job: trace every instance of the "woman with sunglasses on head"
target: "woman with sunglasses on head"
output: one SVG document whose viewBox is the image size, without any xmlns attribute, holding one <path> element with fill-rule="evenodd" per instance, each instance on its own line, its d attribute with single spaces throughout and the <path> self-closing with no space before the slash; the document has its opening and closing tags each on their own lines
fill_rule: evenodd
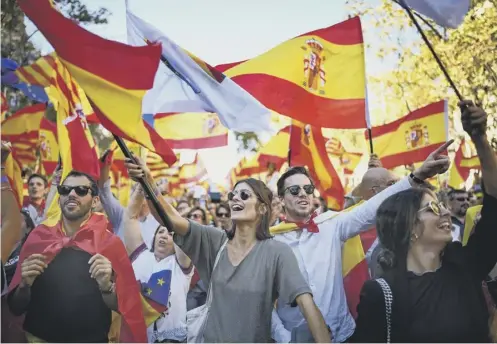
<svg viewBox="0 0 497 344">
<path fill-rule="evenodd" d="M 481 164 L 483 178 L 486 190 L 480 219 L 466 246 L 452 240 L 451 214 L 430 189 L 413 189 L 401 192 L 386 199 L 377 211 L 376 227 L 383 249 L 379 259 L 384 271 L 381 279 L 368 281 L 363 285 L 358 311 L 357 325 L 352 342 L 489 342 L 488 314 L 482 289 L 483 281 L 497 261 L 497 159 L 486 137 L 486 112 L 468 102 L 463 102 L 459 104 L 464 107 L 462 118 L 463 126 L 474 142 Z"/>
<path fill-rule="evenodd" d="M 228 233 L 212 227 L 200 225 L 182 218 L 172 206 L 159 197 L 160 202 L 173 226 L 175 243 L 192 259 L 203 281 L 211 282 L 212 300 L 207 319 L 199 335 L 207 342 L 271 342 L 271 314 L 275 301 L 298 305 L 308 322 L 312 333 L 316 342 L 329 342 L 330 335 L 325 325 L 321 314 L 314 303 L 311 293 L 299 270 L 297 261 L 290 248 L 286 245 L 273 240 L 269 234 L 269 223 L 271 215 L 271 203 L 272 193 L 263 182 L 250 178 L 237 183 L 229 196 L 229 202 L 233 227 Z M 126 162 L 130 177 L 146 177 L 150 182 L 153 180 L 148 169 L 138 158 L 138 164 Z M 213 267 L 219 252 L 218 264 Z"/>
</svg>

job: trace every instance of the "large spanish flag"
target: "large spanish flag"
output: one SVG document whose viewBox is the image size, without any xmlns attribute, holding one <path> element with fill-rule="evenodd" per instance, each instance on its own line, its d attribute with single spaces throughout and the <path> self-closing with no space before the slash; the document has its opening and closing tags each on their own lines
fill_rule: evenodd
<svg viewBox="0 0 497 344">
<path fill-rule="evenodd" d="M 326 200 L 329 208 L 336 210 L 342 209 L 344 197 L 344 190 L 338 175 L 327 154 L 325 144 L 325 139 L 322 134 L 321 129 L 293 120 L 290 138 L 290 166 L 307 166 L 311 176 L 322 197 Z"/>
<path fill-rule="evenodd" d="M 11 142 L 12 146 L 12 150 L 16 153 L 16 157 L 19 163 L 23 165 L 34 165 L 36 162 L 36 152 L 38 144 L 38 139 L 41 121 L 44 116 L 46 105 L 44 104 L 35 104 L 37 105 L 28 106 L 20 110 L 2 122 L 1 127 L 2 140 Z"/>
<path fill-rule="evenodd" d="M 448 140 L 448 124 L 447 105 L 446 101 L 438 101 L 416 110 L 393 122 L 380 126 L 371 128 L 373 142 L 374 152 L 379 156 L 384 167 L 388 169 L 403 165 L 408 165 L 425 160 L 429 154 L 442 144 Z M 365 138 L 369 139 L 368 131 Z"/>
<path fill-rule="evenodd" d="M 176 158 L 173 152 L 166 142 L 142 118 L 142 111 L 143 103 L 151 100 L 146 97 L 149 90 L 153 89 L 155 79 L 161 56 L 161 47 L 157 45 L 140 47 L 133 47 L 120 43 L 104 39 L 85 30 L 53 8 L 48 0 L 17 0 L 20 7 L 39 29 L 54 48 L 58 57 L 85 92 L 101 124 L 114 134 L 139 144 L 158 153 L 169 163 L 174 163 Z"/>
<path fill-rule="evenodd" d="M 165 113 L 153 116 L 153 123 L 152 125 L 162 138 L 166 139 L 169 145 L 174 149 L 193 149 L 212 148 L 226 146 L 228 142 L 228 131 L 221 123 L 218 116 L 213 113 Z"/>
<path fill-rule="evenodd" d="M 366 111 L 365 100 L 366 82 L 363 35 L 359 17 L 355 17 L 336 25 L 306 33 L 282 43 L 269 51 L 250 60 L 239 63 L 233 63 L 216 67 L 250 93 L 267 107 L 277 112 L 295 119 L 318 127 L 352 129 L 366 128 Z"/>
<path fill-rule="evenodd" d="M 57 138 L 57 125 L 44 117 L 41 122 L 40 127 L 39 137 L 40 151 L 41 165 L 43 169 L 43 173 L 46 175 L 52 175 L 53 171 L 54 171 L 59 159 L 59 148 Z"/>
<path fill-rule="evenodd" d="M 448 185 L 453 188 L 458 189 L 462 188 L 467 179 L 469 178 L 471 170 L 472 169 L 480 170 L 481 168 L 480 162 L 478 156 L 472 153 L 468 143 L 463 139 L 455 155 L 450 171 Z"/>
</svg>

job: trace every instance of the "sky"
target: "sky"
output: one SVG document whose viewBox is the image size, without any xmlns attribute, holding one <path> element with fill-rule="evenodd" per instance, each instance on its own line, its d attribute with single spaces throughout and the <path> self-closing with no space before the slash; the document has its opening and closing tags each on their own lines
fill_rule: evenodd
<svg viewBox="0 0 497 344">
<path fill-rule="evenodd" d="M 210 1 L 196 0 L 128 0 L 133 13 L 155 26 L 179 45 L 205 60 L 212 65 L 243 60 L 257 56 L 284 41 L 309 31 L 330 26 L 347 19 L 348 11 L 343 0 L 214 0 Z M 91 9 L 96 9 L 101 6 L 106 7 L 111 12 L 106 25 L 88 25 L 87 29 L 103 37 L 117 41 L 126 42 L 125 0 L 80 0 Z M 230 168 L 234 166 L 240 157 L 237 153 L 237 143 L 231 134 L 228 147 L 204 150 L 200 154 L 213 181 L 218 182 L 223 180 Z M 366 72 L 377 74 L 392 68 L 393 63 L 383 61 L 366 51 Z M 32 36 L 33 43 L 45 54 L 54 51 L 39 32 Z M 376 36 L 373 32 L 364 32 L 365 42 L 374 42 Z M 27 20 L 28 35 L 35 30 L 34 26 Z M 193 160 L 193 154 L 187 154 L 182 157 L 183 161 Z M 374 105 L 382 100 L 369 98 L 369 103 Z M 377 3 L 383 0 L 365 0 Z"/>
</svg>

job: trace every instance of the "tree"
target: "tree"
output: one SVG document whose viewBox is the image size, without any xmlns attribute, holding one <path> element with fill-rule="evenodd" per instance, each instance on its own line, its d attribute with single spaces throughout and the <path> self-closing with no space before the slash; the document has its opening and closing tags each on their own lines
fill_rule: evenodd
<svg viewBox="0 0 497 344">
<path fill-rule="evenodd" d="M 460 112 L 457 106 L 458 99 L 446 80 L 428 48 L 419 35 L 404 10 L 392 0 L 375 1 L 357 0 L 346 0 L 352 15 L 361 15 L 365 36 L 372 31 L 379 38 L 368 44 L 367 49 L 386 61 L 397 60 L 394 69 L 377 75 L 368 75 L 368 87 L 376 96 L 383 99 L 384 107 L 371 111 L 375 124 L 389 122 L 411 110 L 421 107 L 431 102 L 446 98 L 449 100 L 449 115 L 452 120 L 451 135 L 455 136 L 464 134 L 460 122 Z M 489 113 L 489 134 L 495 147 L 497 147 L 497 122 L 494 117 L 497 112 L 497 0 L 474 0 L 472 8 L 459 28 L 445 31 L 428 19 L 416 16 L 458 88 L 464 97 L 473 99 Z"/>
</svg>

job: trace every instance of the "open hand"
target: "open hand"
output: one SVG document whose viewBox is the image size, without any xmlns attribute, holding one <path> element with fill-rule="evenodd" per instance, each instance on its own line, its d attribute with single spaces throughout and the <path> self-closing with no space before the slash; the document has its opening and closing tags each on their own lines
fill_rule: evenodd
<svg viewBox="0 0 497 344">
<path fill-rule="evenodd" d="M 443 154 L 445 150 L 455 141 L 452 139 L 442 145 L 430 154 L 420 167 L 413 172 L 416 177 L 422 180 L 427 180 L 425 179 L 431 178 L 438 174 L 442 174 L 446 172 L 450 165 L 450 161 L 449 157 Z"/>
<path fill-rule="evenodd" d="M 42 274 L 47 267 L 46 260 L 46 256 L 39 254 L 32 254 L 24 260 L 21 266 L 21 287 L 26 286 L 31 286 L 34 282 L 37 277 Z"/>
<path fill-rule="evenodd" d="M 111 262 L 107 258 L 100 254 L 96 254 L 92 256 L 88 263 L 90 264 L 90 273 L 91 277 L 95 279 L 99 286 L 100 290 L 105 291 L 109 290 L 111 288 L 112 282 L 111 280 L 113 272 Z"/>
</svg>

